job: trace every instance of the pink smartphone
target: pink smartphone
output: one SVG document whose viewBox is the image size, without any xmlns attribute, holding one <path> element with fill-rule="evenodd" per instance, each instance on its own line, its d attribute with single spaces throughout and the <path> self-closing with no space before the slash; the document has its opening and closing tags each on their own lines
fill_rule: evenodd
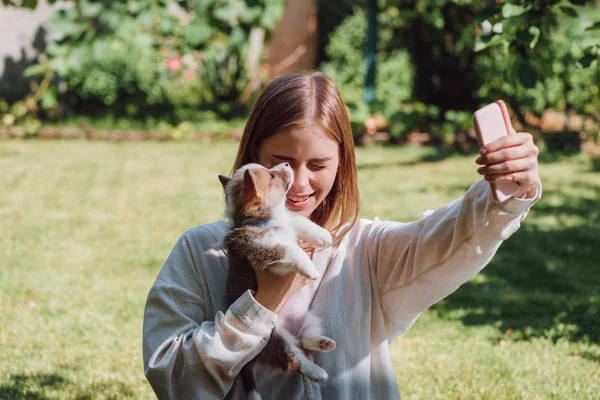
<svg viewBox="0 0 600 400">
<path fill-rule="evenodd" d="M 478 110 L 474 114 L 473 119 L 475 131 L 478 139 L 479 145 L 481 147 L 502 137 L 514 133 L 507 111 L 505 116 L 501 107 L 505 104 L 499 102 L 490 104 Z M 520 187 L 516 182 L 504 182 L 490 183 L 493 195 L 497 202 L 503 202 L 519 191 Z"/>
</svg>

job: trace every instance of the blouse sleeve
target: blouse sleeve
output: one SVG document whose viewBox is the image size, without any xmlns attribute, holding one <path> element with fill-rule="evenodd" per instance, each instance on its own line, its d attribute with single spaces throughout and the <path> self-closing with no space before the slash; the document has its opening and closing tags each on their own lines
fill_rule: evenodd
<svg viewBox="0 0 600 400">
<path fill-rule="evenodd" d="M 143 352 L 145 375 L 159 399 L 221 399 L 225 397 L 242 367 L 264 348 L 269 338 L 277 317 L 274 313 L 260 305 L 248 290 L 224 312 L 219 311 L 214 315 L 206 315 L 203 287 L 198 271 L 210 262 L 210 257 L 198 251 L 192 251 L 188 238 L 185 234 L 179 239 L 150 290 L 146 303 L 143 325 Z"/>
<path fill-rule="evenodd" d="M 517 230 L 531 207 L 541 196 L 541 187 L 531 199 L 511 198 L 502 203 L 495 203 L 488 182 L 481 180 L 470 188 L 464 196 L 433 212 L 426 213 L 418 222 L 403 223 L 374 220 L 363 243 L 368 262 L 375 278 L 380 302 L 385 321 L 387 335 L 390 340 L 409 329 L 424 310 L 450 294 L 487 265 L 503 242 Z"/>
</svg>

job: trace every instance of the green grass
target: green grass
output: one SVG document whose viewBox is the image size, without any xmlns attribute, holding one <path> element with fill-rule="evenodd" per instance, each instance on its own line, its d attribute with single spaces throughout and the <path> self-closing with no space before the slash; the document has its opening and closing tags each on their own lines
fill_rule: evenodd
<svg viewBox="0 0 600 400">
<path fill-rule="evenodd" d="M 0 141 L 0 399 L 94 399 L 153 398 L 151 391 L 143 376 L 141 354 L 142 315 L 146 294 L 166 256 L 181 233 L 191 227 L 221 218 L 222 196 L 217 174 L 229 172 L 236 149 L 235 143 L 220 142 L 209 146 L 198 143 L 95 143 L 81 142 Z M 488 268 L 449 297 L 424 314 L 414 327 L 392 344 L 393 359 L 403 399 L 596 399 L 600 397 L 600 204 L 600 174 L 590 172 L 583 158 L 575 157 L 541 165 L 545 198 L 535 206 L 521 228 L 501 249 Z M 376 148 L 357 149 L 364 218 L 379 217 L 406 221 L 418 218 L 423 210 L 435 208 L 460 196 L 478 178 L 472 156 L 441 157 L 432 150 L 417 148 Z"/>
</svg>

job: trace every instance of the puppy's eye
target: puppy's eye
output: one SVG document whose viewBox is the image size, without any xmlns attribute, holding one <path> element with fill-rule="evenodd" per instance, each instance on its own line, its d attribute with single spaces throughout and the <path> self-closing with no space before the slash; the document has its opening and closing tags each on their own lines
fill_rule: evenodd
<svg viewBox="0 0 600 400">
<path fill-rule="evenodd" d="M 272 181 L 275 177 L 275 175 L 274 174 L 270 172 L 270 177 Z"/>
</svg>

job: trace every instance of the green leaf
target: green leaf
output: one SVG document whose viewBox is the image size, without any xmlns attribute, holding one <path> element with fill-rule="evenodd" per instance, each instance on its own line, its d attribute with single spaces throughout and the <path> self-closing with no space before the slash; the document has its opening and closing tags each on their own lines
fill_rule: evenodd
<svg viewBox="0 0 600 400">
<path fill-rule="evenodd" d="M 232 9 L 229 5 L 225 5 L 214 9 L 213 14 L 215 18 L 219 20 L 224 22 L 228 22 L 231 20 L 232 16 Z"/>
<path fill-rule="evenodd" d="M 241 12 L 240 13 L 240 21 L 246 24 L 250 25 L 255 23 L 257 19 L 261 16 L 262 12 L 262 8 L 258 6 L 254 6 L 256 7 L 247 7 Z"/>
<path fill-rule="evenodd" d="M 504 18 L 510 18 L 514 17 L 519 16 L 527 12 L 532 8 L 531 4 L 527 5 L 518 5 L 509 3 L 505 3 L 503 7 L 502 8 L 502 14 Z"/>
<path fill-rule="evenodd" d="M 600 30 L 600 20 L 589 27 L 586 28 L 586 31 L 596 30 Z"/>
<path fill-rule="evenodd" d="M 152 25 L 153 21 L 153 16 L 152 12 L 148 11 L 143 11 L 145 12 L 142 12 L 138 15 L 137 20 L 141 25 L 145 27 L 149 27 Z"/>
<path fill-rule="evenodd" d="M 576 18 L 578 15 L 577 11 L 572 7 L 562 5 L 558 7 L 560 8 L 560 10 L 566 15 L 570 17 Z"/>
<path fill-rule="evenodd" d="M 87 54 L 88 56 L 87 46 L 83 45 L 79 45 L 81 46 L 73 47 L 69 56 L 69 64 L 71 69 L 75 70 L 79 70 L 83 67 Z"/>
<path fill-rule="evenodd" d="M 103 8 L 103 4 L 101 3 L 97 3 L 86 0 L 80 0 L 79 5 L 81 12 L 84 17 L 91 18 L 95 17 L 99 15 Z"/>
<path fill-rule="evenodd" d="M 43 64 L 35 64 L 26 68 L 23 72 L 23 76 L 25 77 L 29 77 L 42 75 L 44 74 L 46 70 L 46 66 Z"/>
<path fill-rule="evenodd" d="M 91 52 L 93 59 L 97 60 L 101 60 L 105 59 L 107 54 L 111 53 L 110 39 L 108 38 L 99 39 L 95 41 L 91 44 Z"/>
<path fill-rule="evenodd" d="M 247 36 L 245 32 L 241 27 L 237 26 L 232 29 L 232 30 L 229 36 L 229 37 L 228 41 L 230 45 L 237 46 L 242 46 L 247 43 Z"/>
<path fill-rule="evenodd" d="M 137 34 L 135 38 L 135 42 L 140 49 L 149 50 L 153 49 L 154 42 L 152 36 L 148 34 L 140 33 L 142 34 Z"/>
<path fill-rule="evenodd" d="M 545 77 L 550 77 L 554 75 L 554 72 L 552 68 L 552 63 L 547 61 L 537 54 L 533 54 L 529 59 L 531 66 L 540 74 Z"/>
<path fill-rule="evenodd" d="M 67 45 L 61 45 L 55 42 L 51 42 L 47 47 L 45 52 L 49 55 L 54 56 L 64 56 L 68 53 L 69 49 Z"/>
<path fill-rule="evenodd" d="M 197 47 L 202 45 L 211 37 L 212 30 L 209 24 L 205 21 L 197 18 L 186 26 L 184 30 L 184 37 L 186 41 L 189 45 L 193 47 Z"/>
<path fill-rule="evenodd" d="M 497 35 L 480 36 L 476 37 L 474 51 L 479 52 L 488 48 L 495 45 L 505 42 L 505 38 L 501 34 Z"/>
<path fill-rule="evenodd" d="M 135 36 L 136 32 L 136 25 L 135 20 L 131 19 L 125 19 L 118 27 L 115 32 L 116 36 L 124 40 L 127 40 L 132 37 Z"/>
<path fill-rule="evenodd" d="M 267 3 L 260 20 L 260 25 L 268 30 L 272 30 L 282 17 L 284 9 L 283 3 L 279 1 L 272 1 Z"/>
<path fill-rule="evenodd" d="M 96 36 L 96 32 L 97 31 L 89 29 L 91 30 L 86 30 L 80 38 L 80 43 L 84 43 L 88 44 L 92 42 L 95 38 Z"/>
<path fill-rule="evenodd" d="M 54 14 L 49 17 L 48 22 L 52 32 L 63 36 L 64 37 L 70 37 L 79 36 L 85 29 L 85 24 L 78 22 L 73 19 L 73 10 L 62 10 Z"/>
<path fill-rule="evenodd" d="M 37 6 L 38 1 L 36 0 L 23 0 L 21 4 L 21 7 L 24 8 L 35 9 Z"/>
<path fill-rule="evenodd" d="M 519 80 L 524 87 L 530 89 L 535 88 L 538 80 L 538 75 L 532 67 L 528 62 L 521 61 L 518 70 L 518 76 Z"/>
<path fill-rule="evenodd" d="M 540 29 L 535 26 L 530 26 L 527 31 L 520 31 L 515 35 L 518 41 L 529 46 L 529 48 L 533 49 L 537 43 L 539 39 L 540 35 Z"/>
<path fill-rule="evenodd" d="M 46 90 L 45 90 L 41 98 L 40 105 L 45 109 L 51 109 L 55 108 L 58 104 L 56 91 L 54 87 L 50 87 Z"/>
<path fill-rule="evenodd" d="M 538 27 L 534 26 L 530 26 L 528 30 L 528 31 L 533 37 L 532 41 L 529 43 L 529 47 L 532 49 L 535 47 L 539 39 L 540 35 L 540 30 Z"/>
<path fill-rule="evenodd" d="M 50 66 L 52 70 L 56 72 L 58 76 L 64 77 L 66 76 L 69 68 L 68 69 L 68 64 L 66 58 L 62 57 L 56 57 L 50 60 Z"/>
<path fill-rule="evenodd" d="M 432 10 L 432 11 L 425 14 L 424 17 L 425 21 L 426 21 L 438 29 L 443 29 L 443 28 L 445 24 L 444 17 L 440 11 L 436 10 Z"/>
<path fill-rule="evenodd" d="M 114 10 L 108 9 L 103 11 L 99 18 L 110 30 L 115 31 L 117 30 L 124 18 L 123 14 Z"/>
<path fill-rule="evenodd" d="M 214 1 L 215 0 L 195 0 L 194 5 L 194 10 L 197 16 L 205 17 L 208 16 L 208 9 L 213 5 Z"/>
<path fill-rule="evenodd" d="M 167 35 L 171 34 L 175 26 L 175 24 L 173 20 L 169 18 L 164 17 L 160 19 L 158 26 L 160 33 Z"/>
</svg>

